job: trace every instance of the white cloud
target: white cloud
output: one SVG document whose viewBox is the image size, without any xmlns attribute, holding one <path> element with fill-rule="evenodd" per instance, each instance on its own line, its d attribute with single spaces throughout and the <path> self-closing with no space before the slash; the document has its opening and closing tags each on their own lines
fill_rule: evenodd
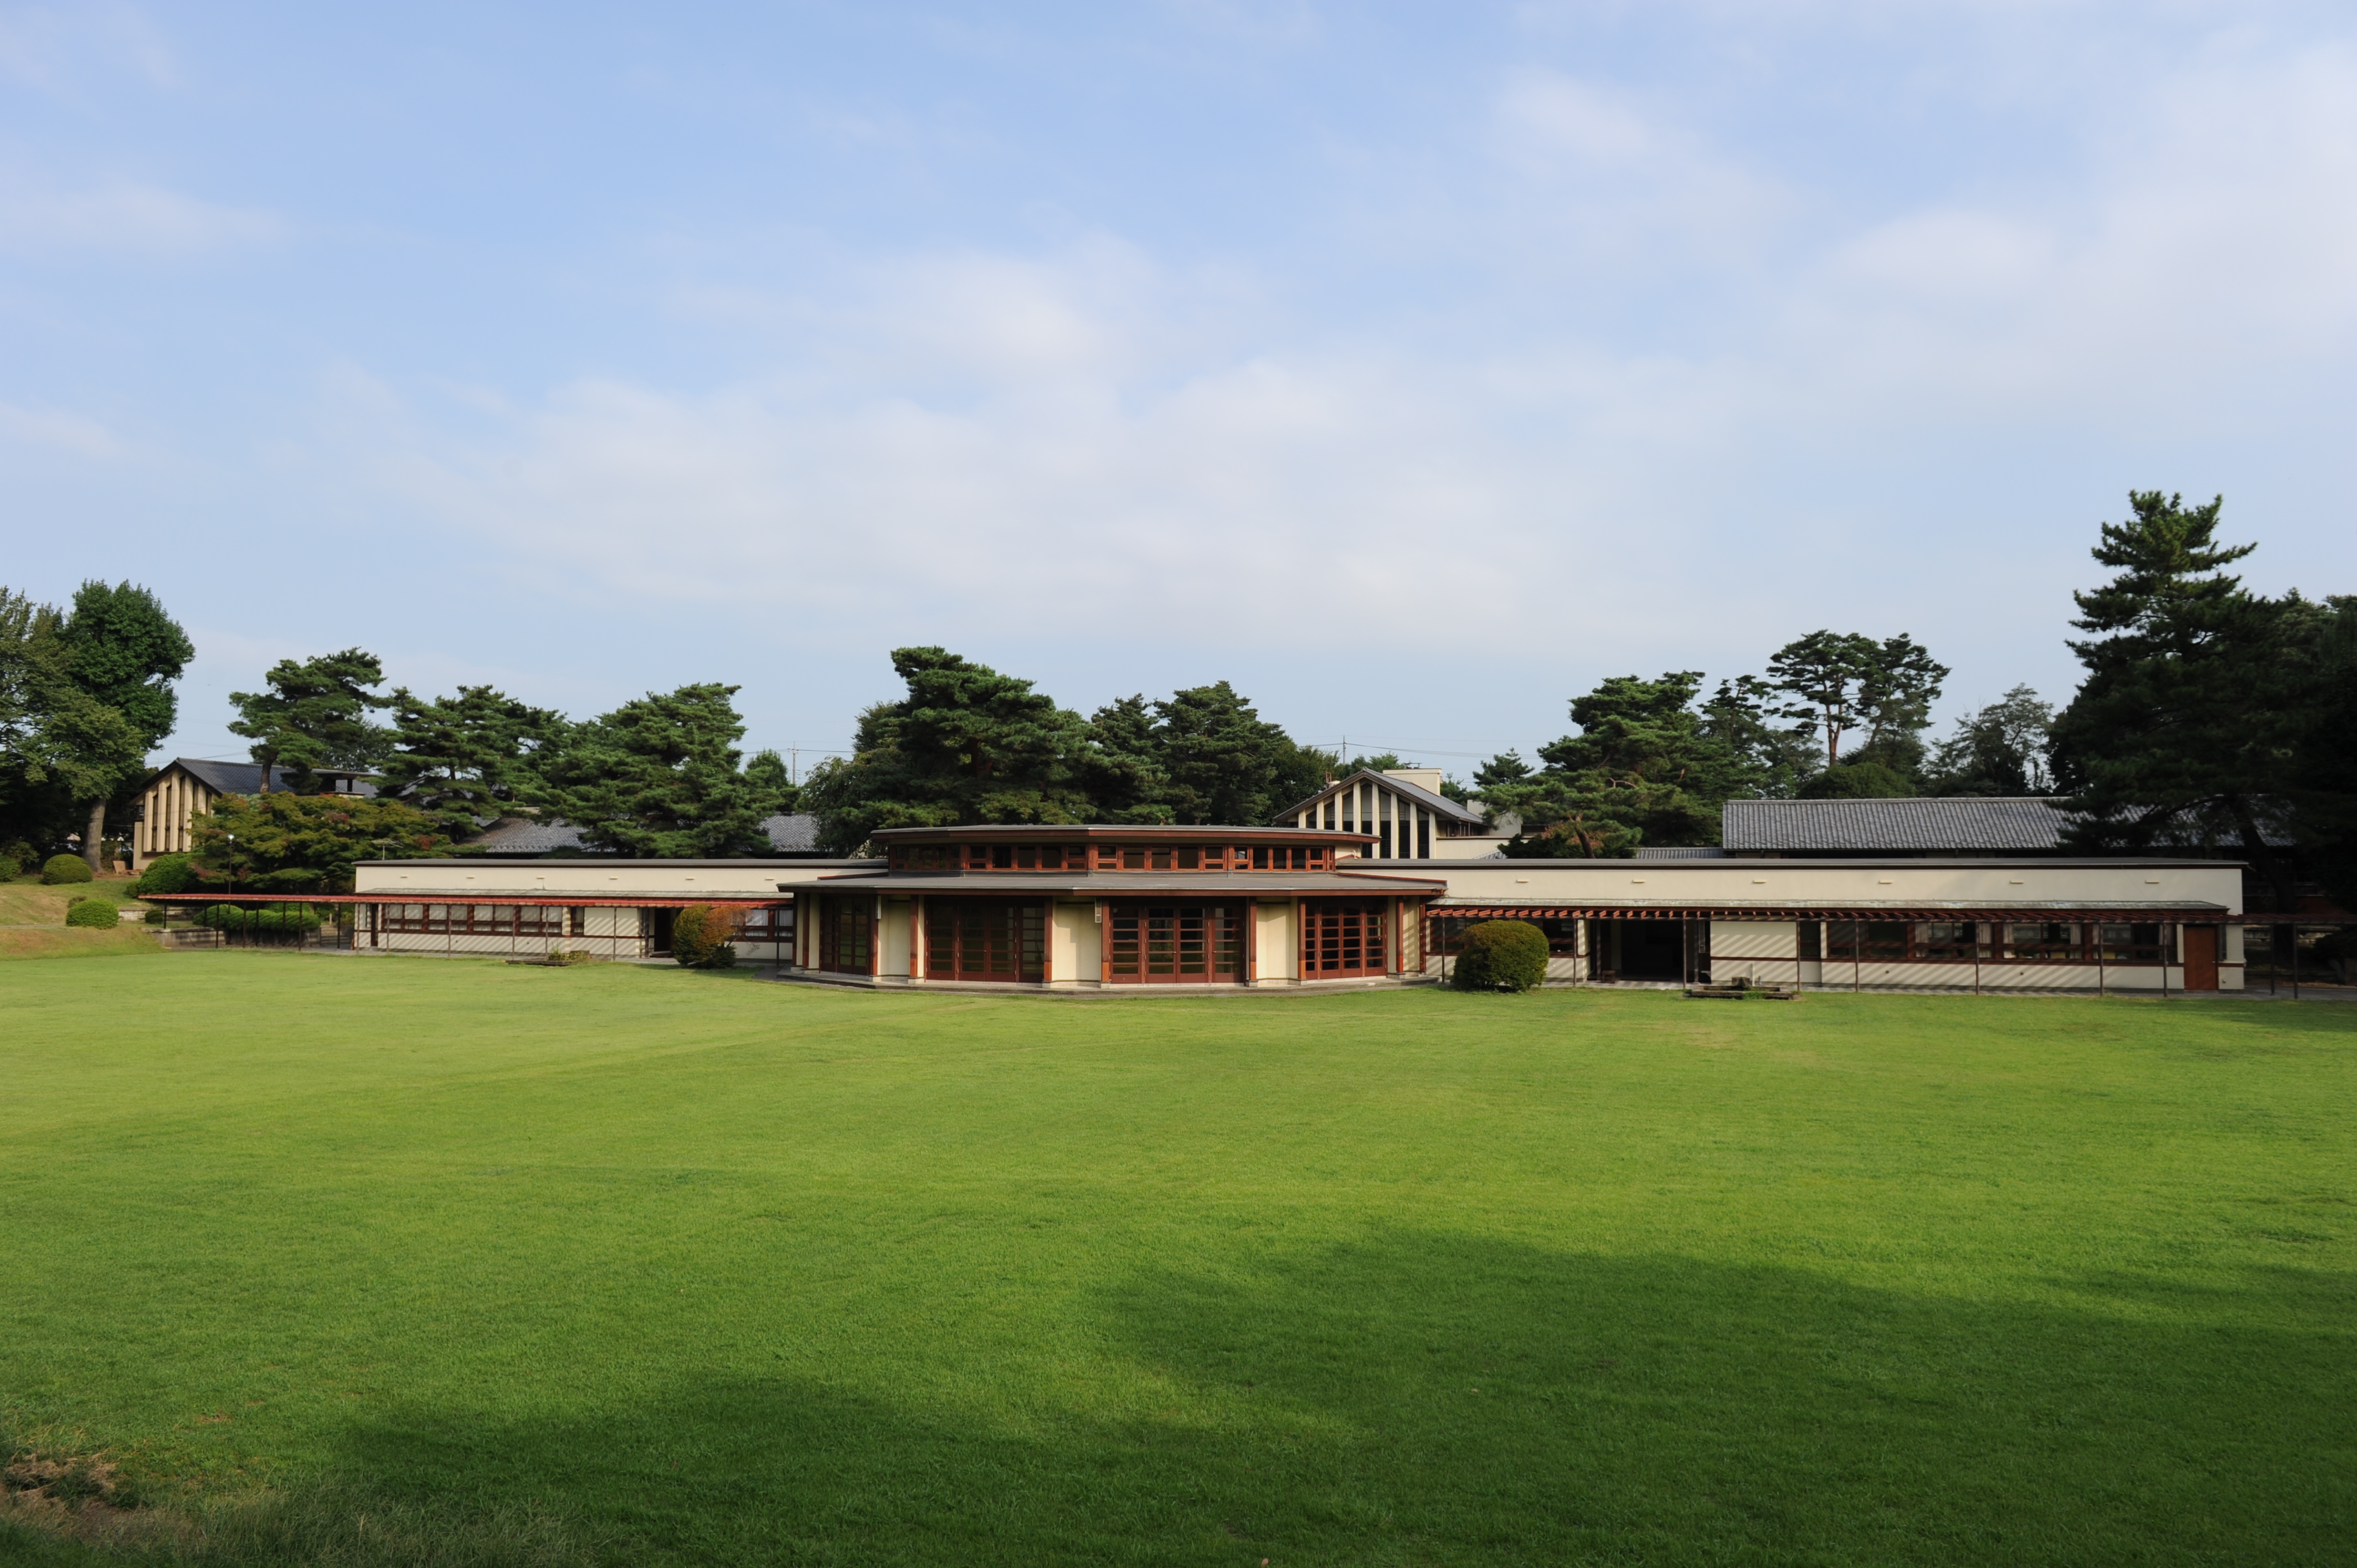
<svg viewBox="0 0 2357 1568">
<path fill-rule="evenodd" d="M 265 242 L 280 236 L 285 225 L 271 213 L 207 202 L 140 181 L 118 180 L 72 190 L 0 170 L 0 252 L 123 252 L 156 255 L 181 255 Z"/>
<path fill-rule="evenodd" d="M 59 95 L 71 95 L 86 64 L 93 60 L 107 71 L 129 70 L 157 87 L 175 82 L 178 73 L 168 44 L 150 18 L 136 6 L 93 2 L 66 6 L 12 5 L 0 7 L 0 74 Z"/>
<path fill-rule="evenodd" d="M 86 458 L 111 459 L 128 455 L 130 445 L 99 422 L 70 412 L 27 408 L 0 403 L 0 440 L 72 454 Z"/>
<path fill-rule="evenodd" d="M 2079 546 L 2051 527 L 2052 510 L 2087 504 L 2050 481 L 2038 506 L 1991 515 L 2021 473 L 1955 478 L 2028 424 L 2089 449 L 2136 426 L 2182 432 L 2263 408 L 2300 377 L 2345 360 L 2357 296 L 2357 74 L 2328 49 L 2261 65 L 2201 61 L 2118 91 L 2091 111 L 2111 125 L 1998 182 L 1920 188 L 1876 210 L 1725 151 L 1664 103 L 1544 72 L 1505 81 L 1482 120 L 1490 187 L 1466 180 L 1472 244 L 1495 245 L 1492 293 L 1475 276 L 1446 349 L 1420 347 L 1384 319 L 1344 325 L 1301 304 L 1302 280 L 1168 264 L 1138 243 L 1100 236 L 1030 256 L 977 247 L 859 260 L 793 291 L 729 283 L 675 289 L 669 307 L 766 342 L 772 368 L 699 388 L 607 373 L 534 392 L 476 387 L 448 397 L 346 388 L 333 466 L 551 584 L 618 606 L 665 600 L 809 636 L 993 633 L 1324 648 L 1362 639 L 1378 671 L 1393 628 L 1611 650 L 1614 667 L 1701 658 L 1695 641 L 1759 647 L 1871 603 L 1922 634 L 2054 645 L 2059 608 L 2019 585 Z M 1548 313 L 1544 293 L 1641 288 L 1663 274 L 1739 267 L 1685 295 L 1724 329 L 1620 334 Z M 2105 497 L 2133 482 L 2205 483 L 2137 469 L 2105 481 Z"/>
</svg>

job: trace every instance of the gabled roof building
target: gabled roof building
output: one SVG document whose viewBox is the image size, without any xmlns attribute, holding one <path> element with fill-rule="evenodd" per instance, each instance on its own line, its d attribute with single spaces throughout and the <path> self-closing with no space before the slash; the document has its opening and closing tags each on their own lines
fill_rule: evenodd
<svg viewBox="0 0 2357 1568">
<path fill-rule="evenodd" d="M 1479 810 L 1448 799 L 1441 792 L 1443 775 L 1439 769 L 1403 768 L 1376 772 L 1361 768 L 1275 815 L 1274 825 L 1364 834 L 1373 841 L 1372 854 L 1384 860 L 1446 860 L 1475 858 L 1497 854 L 1509 836 L 1493 832 Z"/>
</svg>

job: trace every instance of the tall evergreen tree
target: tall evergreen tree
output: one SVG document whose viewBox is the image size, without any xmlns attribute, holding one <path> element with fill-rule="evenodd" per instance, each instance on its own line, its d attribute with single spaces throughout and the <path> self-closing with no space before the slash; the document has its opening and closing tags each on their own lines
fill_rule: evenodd
<svg viewBox="0 0 2357 1568">
<path fill-rule="evenodd" d="M 1997 702 L 1957 721 L 1955 734 L 1934 747 L 1929 760 L 1928 793 L 1940 796 L 2040 796 L 2050 792 L 2051 779 L 2046 758 L 2054 720 L 2053 709 L 2029 686 L 2019 684 Z"/>
<path fill-rule="evenodd" d="M 1813 741 L 1806 736 L 1772 721 L 1781 716 L 1773 688 L 1761 679 L 1749 674 L 1722 680 L 1712 696 L 1699 704 L 1702 734 L 1727 747 L 1734 760 L 1734 771 L 1723 781 L 1726 791 L 1719 800 L 1742 797 L 1792 798 L 1816 769 Z"/>
<path fill-rule="evenodd" d="M 754 795 L 754 809 L 761 818 L 793 812 L 798 810 L 800 791 L 792 779 L 783 757 L 774 749 L 764 749 L 755 754 L 745 765 L 744 776 Z"/>
<path fill-rule="evenodd" d="M 896 649 L 891 660 L 908 692 L 900 701 L 876 704 L 862 714 L 849 758 L 831 759 L 813 770 L 804 800 L 821 820 L 821 843 L 843 853 L 856 849 L 878 828 L 1005 822 L 1076 822 L 1088 820 L 1090 803 L 1083 781 L 1092 750 L 1087 723 L 1020 679 L 1004 674 L 936 647 Z"/>
<path fill-rule="evenodd" d="M 1794 723 L 1795 733 L 1822 735 L 1826 770 L 1841 765 L 1842 742 L 1862 729 L 1867 736 L 1856 755 L 1910 778 L 1924 754 L 1918 737 L 1950 671 L 1905 633 L 1878 642 L 1859 633 L 1837 634 L 1822 628 L 1787 644 L 1770 659 L 1770 678 L 1761 688 L 1783 693 L 1792 700 L 1777 713 Z"/>
<path fill-rule="evenodd" d="M 2089 848 L 2142 848 L 2194 839 L 2206 845 L 2231 843 L 2268 878 L 2279 909 L 2295 905 L 2291 864 L 2266 839 L 2297 790 L 2299 744 L 2308 723 L 2311 675 L 2298 607 L 2253 596 L 2226 568 L 2256 547 L 2217 542 L 2223 498 L 2194 508 L 2158 491 L 2130 492 L 2131 520 L 2104 526 L 2093 556 L 2116 575 L 2099 589 L 2073 594 L 2082 614 L 2072 624 L 2093 636 L 2071 643 L 2088 673 L 2054 727 L 2053 759 L 2077 822 L 2072 837 Z"/>
<path fill-rule="evenodd" d="M 573 825 L 596 847 L 641 858 L 723 857 L 763 853 L 770 843 L 759 826 L 764 798 L 740 769 L 737 744 L 745 731 L 731 701 L 739 687 L 711 683 L 684 686 L 668 693 L 650 693 L 570 732 L 564 746 L 539 766 L 540 779 L 526 790 L 532 801 Z"/>
<path fill-rule="evenodd" d="M 451 836 L 459 838 L 524 804 L 537 781 L 541 764 L 561 746 L 569 727 L 562 714 L 519 702 L 488 685 L 460 686 L 453 696 L 424 699 L 401 686 L 389 698 L 392 722 L 385 734 L 386 749 L 377 768 L 380 794 L 395 797 L 435 818 Z"/>
<path fill-rule="evenodd" d="M 262 789 L 268 792 L 275 772 L 284 768 L 285 786 L 299 794 L 317 791 L 321 769 L 358 770 L 372 767 L 385 754 L 386 732 L 368 721 L 368 713 L 393 701 L 373 691 L 384 679 L 380 660 L 361 649 L 355 648 L 306 660 L 283 660 L 265 674 L 265 693 L 231 693 L 231 702 L 241 716 L 228 725 L 230 732 L 254 742 L 249 754 L 262 768 Z"/>
<path fill-rule="evenodd" d="M 2357 909 L 2357 596 L 2341 596 L 2325 600 L 2309 638 L 2312 675 L 2293 789 L 2294 818 L 2304 856 L 2329 897 L 2341 909 Z"/>
<path fill-rule="evenodd" d="M 1699 671 L 1674 671 L 1650 681 L 1633 675 L 1610 678 L 1570 704 L 1571 716 L 1581 731 L 1542 748 L 1542 771 L 1485 785 L 1483 800 L 1493 814 L 1512 811 L 1523 820 L 1518 854 L 1609 856 L 1631 854 L 1640 845 L 1709 845 L 1720 842 L 1720 807 L 1727 799 L 1757 790 L 1758 768 L 1722 734 L 1714 734 L 1694 704 L 1703 677 Z"/>
</svg>

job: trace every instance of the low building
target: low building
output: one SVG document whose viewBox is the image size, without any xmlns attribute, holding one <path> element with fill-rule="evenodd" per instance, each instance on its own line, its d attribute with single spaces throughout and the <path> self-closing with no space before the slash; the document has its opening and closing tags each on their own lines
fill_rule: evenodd
<svg viewBox="0 0 2357 1568">
<path fill-rule="evenodd" d="M 1878 856 L 1786 859 L 1736 854 L 1627 860 L 1381 858 L 1373 834 L 1296 827 L 1018 826 L 890 830 L 876 834 L 880 860 L 450 857 L 363 863 L 353 894 L 306 901 L 347 908 L 349 941 L 365 951 L 535 955 L 554 948 L 626 961 L 664 955 L 678 908 L 702 903 L 728 911 L 741 955 L 794 977 L 883 987 L 993 984 L 1057 991 L 1129 986 L 1268 988 L 1442 980 L 1469 925 L 1488 918 L 1528 919 L 1548 934 L 1554 982 L 1606 985 L 1735 980 L 1854 989 L 2226 991 L 2243 987 L 2242 865 L 2238 862 L 2173 857 Z"/>
</svg>

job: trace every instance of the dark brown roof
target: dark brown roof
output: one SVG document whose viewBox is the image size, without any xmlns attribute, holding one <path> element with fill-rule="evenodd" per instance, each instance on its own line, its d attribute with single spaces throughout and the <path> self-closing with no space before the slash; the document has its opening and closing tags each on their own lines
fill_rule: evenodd
<svg viewBox="0 0 2357 1568">
<path fill-rule="evenodd" d="M 1319 896 L 1437 895 L 1446 889 L 1440 880 L 1319 872 L 1202 873 L 1105 872 L 1080 875 L 1004 871 L 967 873 L 853 873 L 801 885 L 820 891 L 866 891 L 895 896 L 920 893 L 1025 893 L 1041 896 L 1103 897 L 1179 896 L 1211 898 L 1280 897 L 1301 894 Z"/>
<path fill-rule="evenodd" d="M 1373 843 L 1375 835 L 1327 830 L 1219 825 L 1050 824 L 1042 823 L 876 829 L 867 836 L 877 843 L 1016 840 L 1045 843 L 1083 840 L 1124 840 L 1201 843 L 1288 843 L 1311 842 L 1352 844 Z"/>
</svg>

